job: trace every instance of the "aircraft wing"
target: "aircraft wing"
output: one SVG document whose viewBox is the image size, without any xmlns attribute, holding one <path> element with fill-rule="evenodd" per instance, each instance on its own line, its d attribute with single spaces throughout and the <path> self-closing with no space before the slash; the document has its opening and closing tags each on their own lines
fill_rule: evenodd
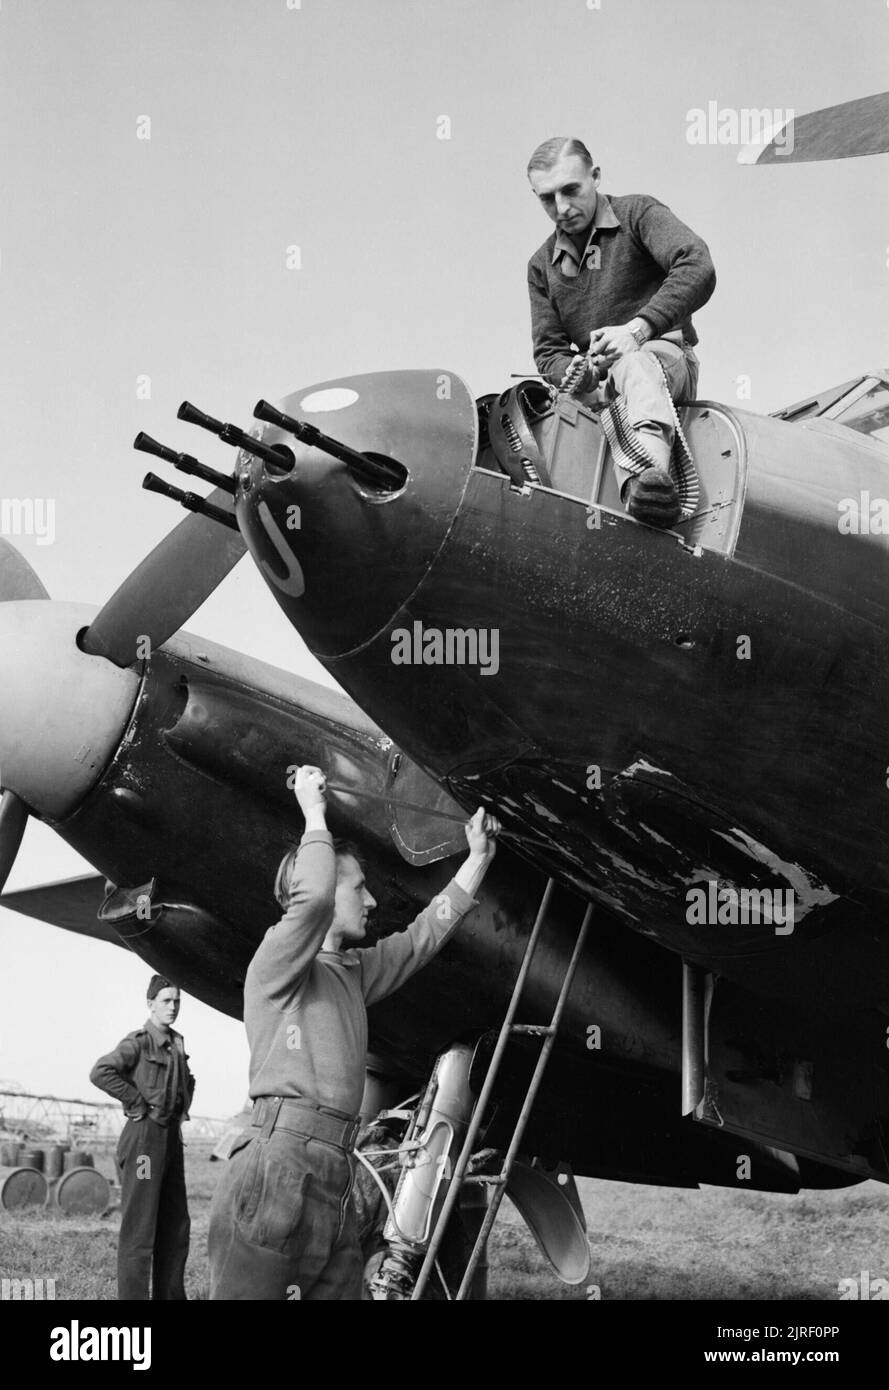
<svg viewBox="0 0 889 1390">
<path fill-rule="evenodd" d="M 106 880 L 103 875 L 93 874 L 54 882 L 0 895 L 0 906 L 72 932 L 123 947 L 125 944 L 109 924 L 100 921 L 97 914 L 105 895 Z"/>
<path fill-rule="evenodd" d="M 889 91 L 846 102 L 794 117 L 783 125 L 765 133 L 766 138 L 742 147 L 737 162 L 749 164 L 774 164 L 831 160 L 889 152 Z"/>
</svg>

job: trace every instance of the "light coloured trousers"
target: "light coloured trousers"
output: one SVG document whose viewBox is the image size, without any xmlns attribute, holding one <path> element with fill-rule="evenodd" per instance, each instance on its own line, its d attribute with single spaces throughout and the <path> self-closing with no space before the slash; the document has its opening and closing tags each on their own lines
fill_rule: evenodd
<svg viewBox="0 0 889 1390">
<path fill-rule="evenodd" d="M 696 395 L 699 370 L 699 362 L 692 348 L 666 339 L 654 338 L 645 343 L 639 351 L 626 354 L 613 363 L 598 399 L 605 403 L 620 395 L 624 398 L 630 422 L 639 430 L 652 455 L 667 468 L 672 450 L 674 434 L 673 416 L 664 389 L 664 381 L 657 364 L 662 365 L 672 401 L 692 401 Z M 622 493 L 632 474 L 615 464 L 615 473 Z"/>
</svg>

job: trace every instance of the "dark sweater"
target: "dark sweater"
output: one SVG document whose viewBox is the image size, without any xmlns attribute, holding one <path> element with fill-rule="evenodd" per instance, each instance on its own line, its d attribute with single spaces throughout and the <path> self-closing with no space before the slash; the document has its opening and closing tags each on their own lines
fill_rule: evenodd
<svg viewBox="0 0 889 1390">
<path fill-rule="evenodd" d="M 623 324 L 638 316 L 648 320 L 656 336 L 681 328 L 686 342 L 694 346 L 698 341 L 690 315 L 710 299 L 717 279 L 706 243 L 655 198 L 642 194 L 606 198 L 600 193 L 597 206 L 595 243 L 600 251 L 600 268 L 589 268 L 585 260 L 577 276 L 569 279 L 551 259 L 558 234 L 554 232 L 527 263 L 534 356 L 539 371 L 558 385 L 576 350 L 587 351 L 591 332 L 600 327 Z"/>
</svg>

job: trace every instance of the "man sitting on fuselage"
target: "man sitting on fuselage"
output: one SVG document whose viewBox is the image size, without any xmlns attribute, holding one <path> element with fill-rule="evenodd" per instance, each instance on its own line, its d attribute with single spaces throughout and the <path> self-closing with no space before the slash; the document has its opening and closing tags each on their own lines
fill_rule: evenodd
<svg viewBox="0 0 889 1390">
<path fill-rule="evenodd" d="M 527 165 L 530 184 L 556 229 L 527 264 L 534 354 L 539 371 L 556 386 L 591 353 L 606 371 L 605 400 L 622 397 L 635 438 L 636 455 L 649 465 L 636 473 L 614 461 L 622 498 L 630 515 L 655 526 L 670 527 L 680 518 L 680 500 L 670 469 L 675 427 L 671 400 L 693 400 L 696 394 L 699 365 L 693 347 L 699 342 L 690 316 L 712 296 L 716 276 L 706 244 L 655 198 L 642 194 L 608 197 L 598 192 L 600 173 L 583 142 L 558 136 L 537 147 Z"/>
</svg>

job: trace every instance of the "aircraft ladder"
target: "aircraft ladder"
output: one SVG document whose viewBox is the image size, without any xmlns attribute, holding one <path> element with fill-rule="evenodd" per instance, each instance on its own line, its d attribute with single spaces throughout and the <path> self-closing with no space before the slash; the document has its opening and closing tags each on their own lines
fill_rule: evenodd
<svg viewBox="0 0 889 1390">
<path fill-rule="evenodd" d="M 445 1230 L 464 1183 L 488 1184 L 492 1189 L 487 1211 L 473 1246 L 460 1286 L 453 1301 L 466 1301 L 475 1272 L 496 1217 L 552 1050 L 583 947 L 593 909 L 592 903 L 587 906 L 549 1025 L 517 1024 L 514 1019 L 530 967 L 546 918 L 555 882 L 551 877 L 547 883 L 482 1088 L 473 1112 L 462 1148 L 410 1300 L 419 1300 L 434 1268 Z M 467 1170 L 508 1042 L 516 1034 L 543 1038 L 543 1044 L 499 1173 L 495 1175 L 467 1175 Z"/>
</svg>

